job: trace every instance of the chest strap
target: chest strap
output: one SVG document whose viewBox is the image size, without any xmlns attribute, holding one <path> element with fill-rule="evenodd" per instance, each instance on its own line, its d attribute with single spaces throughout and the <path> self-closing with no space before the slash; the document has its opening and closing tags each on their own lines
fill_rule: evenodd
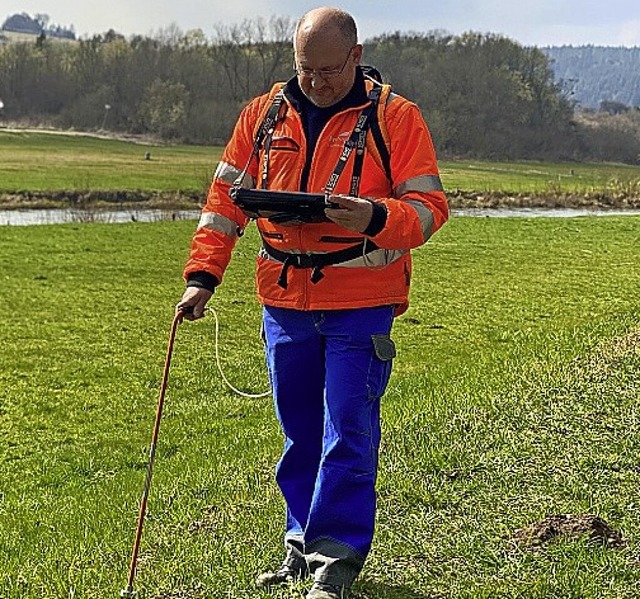
<svg viewBox="0 0 640 599">
<path fill-rule="evenodd" d="M 349 194 L 356 197 L 358 196 L 363 164 L 364 155 L 366 147 L 366 139 L 371 120 L 375 117 L 382 88 L 381 86 L 374 86 L 368 95 L 369 104 L 361 113 L 349 138 L 345 143 L 343 150 L 335 167 L 324 189 L 324 194 L 329 195 L 333 192 L 351 154 L 355 150 L 356 154 L 354 159 L 353 170 Z"/>
<path fill-rule="evenodd" d="M 343 263 L 365 255 L 380 248 L 368 238 L 353 246 L 333 252 L 323 253 L 295 253 L 278 250 L 269 244 L 263 238 L 263 250 L 270 257 L 283 264 L 278 280 L 278 285 L 284 289 L 287 289 L 287 275 L 290 268 L 312 269 L 310 280 L 314 284 L 320 281 L 324 276 L 322 269 L 327 266 Z"/>
<path fill-rule="evenodd" d="M 263 158 L 263 171 L 260 186 L 263 190 L 267 188 L 268 182 L 269 153 L 271 148 L 272 138 L 281 108 L 284 103 L 284 92 L 281 88 L 274 97 L 265 117 L 259 127 L 254 142 L 253 148 L 248 160 L 244 168 L 233 184 L 234 187 L 240 187 L 248 170 L 253 158 L 259 156 L 260 149 L 264 146 L 265 150 Z"/>
</svg>

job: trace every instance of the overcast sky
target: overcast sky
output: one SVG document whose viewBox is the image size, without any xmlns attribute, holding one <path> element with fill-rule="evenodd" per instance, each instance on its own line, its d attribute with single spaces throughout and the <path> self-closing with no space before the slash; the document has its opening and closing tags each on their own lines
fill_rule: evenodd
<svg viewBox="0 0 640 599">
<path fill-rule="evenodd" d="M 423 32 L 439 29 L 455 34 L 471 31 L 502 34 L 525 45 L 575 45 L 640 46 L 640 0 L 362 0 L 346 0 L 340 3 L 328 2 L 352 12 L 358 23 L 361 41 L 386 32 Z M 184 31 L 199 28 L 210 38 L 217 24 L 231 25 L 259 17 L 287 16 L 296 21 L 303 12 L 323 4 L 304 0 L 142 0 L 0 0 L 0 24 L 9 15 L 25 12 L 33 16 L 37 13 L 49 14 L 51 23 L 69 27 L 73 25 L 78 36 L 83 37 L 113 29 L 127 36 L 134 34 L 150 34 L 174 24 Z"/>
</svg>

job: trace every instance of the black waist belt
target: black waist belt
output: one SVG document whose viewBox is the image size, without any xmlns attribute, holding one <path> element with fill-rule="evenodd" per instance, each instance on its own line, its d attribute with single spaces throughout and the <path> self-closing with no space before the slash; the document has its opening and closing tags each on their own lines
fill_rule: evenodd
<svg viewBox="0 0 640 599">
<path fill-rule="evenodd" d="M 263 239 L 263 249 L 270 257 L 282 263 L 282 269 L 278 281 L 278 285 L 285 289 L 287 288 L 287 274 L 290 267 L 312 269 L 311 282 L 315 284 L 325 277 L 321 270 L 325 267 L 342 263 L 367 254 L 379 248 L 374 242 L 366 239 L 356 245 L 335 252 L 306 254 L 294 253 L 279 250 L 270 245 Z"/>
</svg>

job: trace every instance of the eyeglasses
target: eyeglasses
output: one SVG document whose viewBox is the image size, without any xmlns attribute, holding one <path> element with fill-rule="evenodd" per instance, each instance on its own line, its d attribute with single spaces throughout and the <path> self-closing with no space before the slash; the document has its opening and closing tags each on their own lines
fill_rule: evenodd
<svg viewBox="0 0 640 599">
<path fill-rule="evenodd" d="M 300 76 L 306 78 L 310 78 L 317 76 L 324 80 L 334 78 L 342 74 L 347 63 L 355 46 L 353 46 L 349 51 L 347 56 L 344 62 L 340 68 L 330 68 L 314 69 L 304 68 L 294 65 L 295 72 Z"/>
</svg>

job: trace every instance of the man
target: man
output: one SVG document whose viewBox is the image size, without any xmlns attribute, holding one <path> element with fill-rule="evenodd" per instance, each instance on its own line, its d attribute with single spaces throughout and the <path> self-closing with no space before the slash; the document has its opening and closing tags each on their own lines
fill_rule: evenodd
<svg viewBox="0 0 640 599">
<path fill-rule="evenodd" d="M 447 220 L 448 210 L 428 129 L 416 106 L 365 76 L 360 65 L 362 52 L 353 18 L 341 9 L 322 7 L 305 14 L 297 25 L 294 40 L 296 76 L 251 102 L 242 112 L 216 171 L 185 270 L 187 288 L 177 309 L 189 309 L 187 319 L 199 319 L 228 265 L 235 242 L 249 220 L 230 199 L 231 186 L 326 193 L 334 206 L 326 209 L 324 222 L 301 222 L 293 217 L 256 219 L 264 243 L 257 260 L 257 293 L 262 304 L 267 359 L 277 416 L 285 437 L 284 450 L 275 474 L 286 503 L 285 559 L 279 570 L 258 576 L 258 585 L 266 587 L 310 576 L 314 581 L 306 599 L 344 599 L 370 551 L 374 531 L 376 478 L 380 435 L 379 409 L 395 352 L 390 336 L 393 318 L 407 309 L 411 267 L 410 250 L 423 244 Z M 270 114 L 276 121 L 261 127 Z M 254 141 L 262 131 L 261 144 Z"/>
</svg>

